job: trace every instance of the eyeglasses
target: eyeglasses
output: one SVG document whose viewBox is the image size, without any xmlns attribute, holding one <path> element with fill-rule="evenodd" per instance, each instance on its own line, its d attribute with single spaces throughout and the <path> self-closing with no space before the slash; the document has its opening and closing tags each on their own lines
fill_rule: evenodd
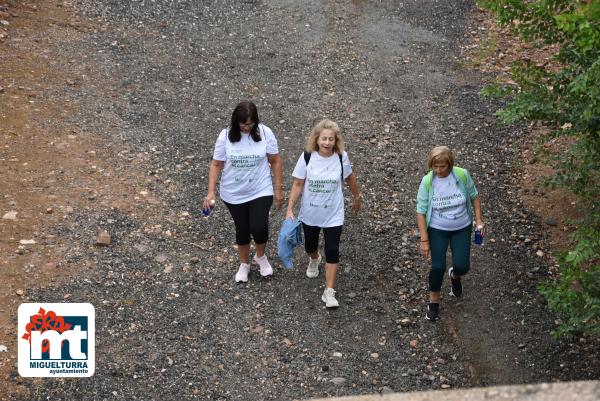
<svg viewBox="0 0 600 401">
<path fill-rule="evenodd" d="M 256 124 L 253 122 L 251 123 L 239 123 L 240 128 L 241 127 L 246 127 L 251 128 Z"/>
</svg>

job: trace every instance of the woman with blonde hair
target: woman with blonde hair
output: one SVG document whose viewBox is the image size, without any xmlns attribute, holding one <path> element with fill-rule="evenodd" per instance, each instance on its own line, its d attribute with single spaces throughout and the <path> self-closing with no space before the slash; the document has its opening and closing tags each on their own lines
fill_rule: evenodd
<svg viewBox="0 0 600 401">
<path fill-rule="evenodd" d="M 318 278 L 321 256 L 318 251 L 320 230 L 324 232 L 325 264 L 325 289 L 321 298 L 328 308 L 339 307 L 334 288 L 339 264 L 339 246 L 344 220 L 344 201 L 342 182 L 346 181 L 354 196 L 353 212 L 358 214 L 361 204 L 359 188 L 347 154 L 344 150 L 344 144 L 338 124 L 326 118 L 315 125 L 307 141 L 306 151 L 300 156 L 292 173 L 294 181 L 290 192 L 286 218 L 294 219 L 293 208 L 301 195 L 302 199 L 298 218 L 302 223 L 305 239 L 305 249 L 309 256 L 309 261 L 306 273 L 308 278 Z"/>
<path fill-rule="evenodd" d="M 450 295 L 458 297 L 462 295 L 461 277 L 468 272 L 470 265 L 470 249 L 472 225 L 474 220 L 481 231 L 484 227 L 479 196 L 469 172 L 465 169 L 455 166 L 455 157 L 453 151 L 444 145 L 431 149 L 426 165 L 430 171 L 422 178 L 417 195 L 417 219 L 420 236 L 419 251 L 425 259 L 431 258 L 431 265 L 429 275 L 429 285 L 430 295 L 425 319 L 434 321 L 438 319 L 441 287 L 446 268 L 446 255 L 449 244 L 452 252 L 452 267 L 447 271 L 451 282 Z"/>
</svg>

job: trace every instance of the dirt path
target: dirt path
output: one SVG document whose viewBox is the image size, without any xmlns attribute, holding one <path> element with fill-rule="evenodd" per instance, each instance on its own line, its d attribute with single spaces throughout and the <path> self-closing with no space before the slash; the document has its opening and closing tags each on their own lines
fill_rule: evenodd
<svg viewBox="0 0 600 401">
<path fill-rule="evenodd" d="M 128 163 L 129 174 L 117 173 L 117 168 L 122 162 L 114 157 L 112 144 L 82 129 L 79 124 L 65 121 L 74 115 L 79 106 L 63 96 L 52 96 L 57 92 L 64 92 L 64 88 L 77 87 L 83 78 L 56 67 L 54 46 L 80 40 L 83 33 L 89 28 L 59 2 L 33 1 L 28 3 L 10 2 L 3 8 L 0 16 L 9 22 L 2 34 L 0 72 L 0 131 L 2 142 L 0 153 L 0 169 L 5 172 L 2 176 L 0 207 L 3 218 L 0 222 L 0 249 L 2 269 L 2 291 L 0 295 L 0 343 L 8 348 L 0 360 L 0 374 L 11 386 L 2 388 L 0 394 L 22 393 L 22 387 L 13 385 L 23 381 L 16 376 L 16 311 L 20 303 L 27 301 L 32 289 L 54 289 L 96 267 L 93 259 L 76 264 L 65 256 L 75 248 L 93 246 L 99 231 L 82 238 L 80 244 L 74 245 L 66 237 L 75 230 L 75 216 L 84 211 L 113 208 L 133 211 L 139 208 L 133 199 L 141 174 L 135 171 L 136 163 Z M 125 150 L 127 146 L 118 143 L 118 152 Z M 68 303 L 69 294 L 64 292 L 61 297 Z"/>
<path fill-rule="evenodd" d="M 548 334 L 554 322 L 534 288 L 550 269 L 534 247 L 545 235 L 538 217 L 527 211 L 518 195 L 520 174 L 513 164 L 526 140 L 521 129 L 497 126 L 492 116 L 497 105 L 484 103 L 477 94 L 487 77 L 464 67 L 455 57 L 469 25 L 473 3 L 332 1 L 146 3 L 78 0 L 67 4 L 41 0 L 23 4 L 9 3 L 9 35 L 0 42 L 0 108 L 2 143 L 2 213 L 17 211 L 17 220 L 0 220 L 0 257 L 7 283 L 0 299 L 2 339 L 9 352 L 0 353 L 0 372 L 10 385 L 4 398 L 40 399 L 93 398 L 132 399 L 142 394 L 159 399 L 283 399 L 303 399 L 312 397 L 561 380 L 598 378 L 598 344 L 589 338 L 574 344 L 552 340 Z M 359 218 L 347 220 L 342 247 L 343 270 L 338 287 L 342 308 L 327 312 L 319 300 L 322 282 L 305 279 L 302 267 L 289 271 L 278 270 L 274 280 L 260 281 L 255 276 L 242 288 L 231 282 L 236 263 L 231 220 L 221 204 L 209 220 L 199 220 L 199 201 L 206 187 L 206 170 L 216 135 L 227 122 L 232 106 L 245 97 L 257 102 L 262 119 L 277 133 L 287 173 L 292 170 L 312 121 L 324 115 L 340 121 L 363 191 L 366 206 Z M 434 325 L 422 320 L 426 292 L 423 269 L 415 248 L 414 197 L 428 149 L 443 142 L 458 150 L 461 164 L 472 171 L 482 195 L 491 231 L 487 245 L 473 252 L 473 270 L 465 280 L 465 296 L 460 302 L 443 297 L 442 320 Z M 18 303 L 64 301 L 94 303 L 97 315 L 97 366 L 94 378 L 87 380 L 24 380 L 17 376 L 14 328 Z M 95 237 L 104 228 L 113 236 L 110 248 L 94 247 Z M 278 229 L 280 214 L 272 212 L 272 237 Z M 35 239 L 34 245 L 19 246 L 20 239 Z M 305 264 L 298 252 L 296 267 Z"/>
<path fill-rule="evenodd" d="M 0 96 L 2 146 L 1 155 L 2 185 L 1 214 L 14 213 L 14 219 L 3 218 L 0 222 L 0 248 L 3 282 L 0 298 L 0 343 L 8 348 L 0 363 L 0 374 L 13 386 L 1 390 L 11 392 L 20 387 L 14 387 L 16 356 L 15 315 L 18 305 L 27 298 L 29 288 L 41 288 L 58 283 L 70 272 L 62 257 L 66 244 L 54 235 L 54 226 L 58 224 L 80 205 L 77 197 L 79 190 L 73 182 L 84 180 L 86 175 L 79 173 L 91 160 L 89 139 L 85 139 L 65 127 L 55 131 L 42 126 L 44 120 L 59 120 L 67 111 L 69 106 L 62 101 L 45 99 L 41 96 L 49 85 L 64 85 L 66 77 L 55 69 L 49 68 L 51 54 L 45 51 L 45 42 L 39 39 L 57 30 L 51 25 L 52 21 L 66 21 L 70 15 L 56 7 L 39 9 L 38 5 L 9 3 L 2 16 L 10 23 L 2 34 L 0 73 L 2 90 Z M 33 240 L 36 244 L 22 245 L 20 240 Z"/>
</svg>

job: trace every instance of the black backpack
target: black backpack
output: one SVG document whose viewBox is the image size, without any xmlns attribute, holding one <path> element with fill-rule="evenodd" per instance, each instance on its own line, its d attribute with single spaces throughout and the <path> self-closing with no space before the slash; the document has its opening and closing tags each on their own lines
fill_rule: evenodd
<svg viewBox="0 0 600 401">
<path fill-rule="evenodd" d="M 311 153 L 306 151 L 303 152 L 303 153 L 306 166 L 308 166 L 311 157 Z M 340 154 L 338 153 L 341 169 L 341 181 L 343 187 L 343 169 L 342 154 Z"/>
</svg>

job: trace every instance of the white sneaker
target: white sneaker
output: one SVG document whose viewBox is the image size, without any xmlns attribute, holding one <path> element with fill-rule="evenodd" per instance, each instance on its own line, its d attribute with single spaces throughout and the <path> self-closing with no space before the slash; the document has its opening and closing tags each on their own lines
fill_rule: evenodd
<svg viewBox="0 0 600 401">
<path fill-rule="evenodd" d="M 261 256 L 263 257 L 259 257 L 256 255 L 254 255 L 254 260 L 259 266 L 261 276 L 264 277 L 272 276 L 273 274 L 273 269 L 269 262 L 268 261 L 266 255 Z"/>
<path fill-rule="evenodd" d="M 239 283 L 240 282 L 248 282 L 248 277 L 250 270 L 250 265 L 247 263 L 241 263 L 238 271 L 235 276 L 235 281 Z"/>
<path fill-rule="evenodd" d="M 313 259 L 309 257 L 309 263 L 306 272 L 306 276 L 309 278 L 314 278 L 318 277 L 319 273 L 319 266 L 321 259 L 321 255 L 319 254 L 317 258 Z"/>
<path fill-rule="evenodd" d="M 322 301 L 325 302 L 327 308 L 334 308 L 339 307 L 339 304 L 335 297 L 335 295 L 336 291 L 332 288 L 326 288 L 322 296 Z"/>
</svg>

